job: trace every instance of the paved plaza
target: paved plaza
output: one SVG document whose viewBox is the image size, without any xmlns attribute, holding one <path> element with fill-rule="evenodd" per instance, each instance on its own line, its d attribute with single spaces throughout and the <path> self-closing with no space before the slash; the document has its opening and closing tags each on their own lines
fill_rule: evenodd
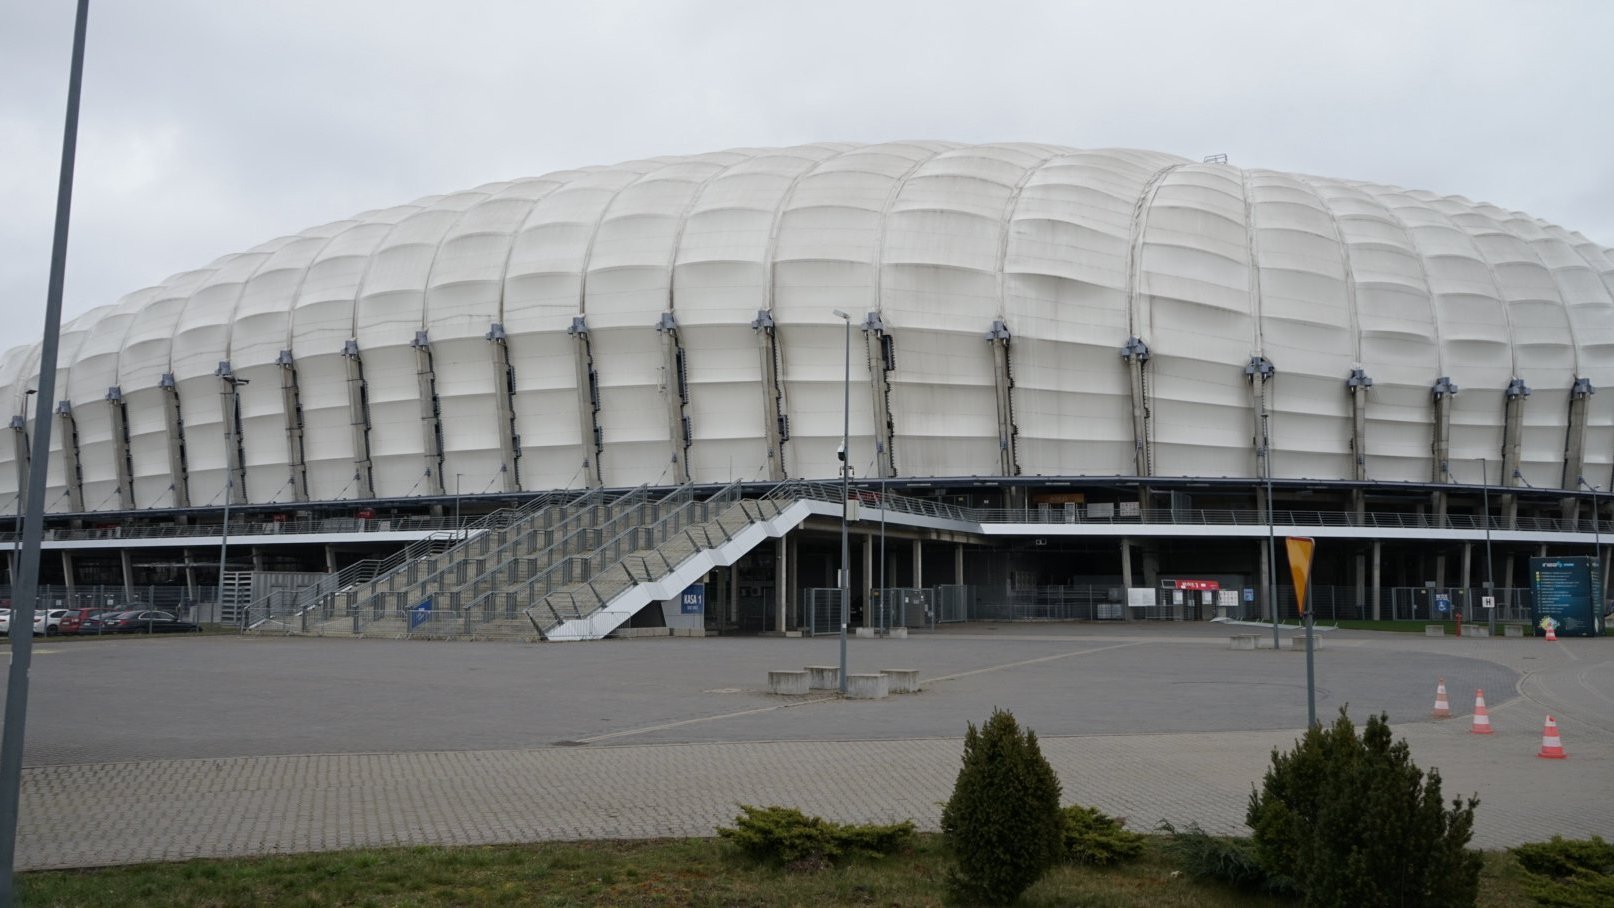
<svg viewBox="0 0 1614 908">
<path fill-rule="evenodd" d="M 1290 747 L 1306 722 L 1305 657 L 1300 651 L 1231 651 L 1226 628 L 1212 625 L 969 624 L 903 640 L 852 640 L 850 669 L 917 668 L 925 689 L 875 702 L 767 694 L 766 671 L 837 662 L 836 639 L 670 638 L 542 645 L 279 638 L 52 640 L 38 644 L 33 666 L 17 865 L 33 869 L 402 844 L 476 844 L 560 839 L 705 835 L 732 820 L 739 804 L 785 804 L 842 821 L 913 820 L 933 830 L 958 768 L 963 730 L 1002 705 L 1035 731 L 1064 785 L 1065 798 L 1128 817 L 1135 827 L 1195 821 L 1215 832 L 1240 832 L 1247 799 L 1275 747 Z M 1614 640 L 1465 639 L 1330 630 L 1317 657 L 1318 714 L 1326 722 L 1346 703 L 1357 720 L 1382 710 L 1424 768 L 1439 767 L 1447 797 L 1479 793 L 1476 844 L 1497 847 L 1559 835 L 1614 837 L 1614 811 L 1600 795 L 1614 765 Z M 1539 760 L 1542 724 L 1549 711 L 1558 719 L 1569 759 Z M 1474 689 L 1485 689 L 1495 735 L 1470 735 Z M 1428 719 L 1438 678 L 1446 679 L 1456 718 Z"/>
</svg>

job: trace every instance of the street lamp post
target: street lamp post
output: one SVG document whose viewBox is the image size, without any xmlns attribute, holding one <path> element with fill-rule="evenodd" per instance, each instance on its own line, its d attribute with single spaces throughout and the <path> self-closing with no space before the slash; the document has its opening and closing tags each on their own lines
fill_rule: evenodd
<svg viewBox="0 0 1614 908">
<path fill-rule="evenodd" d="M 239 445 L 239 427 L 238 423 L 240 386 L 251 383 L 249 379 L 238 378 L 231 373 L 224 373 L 220 377 L 230 385 L 230 412 L 226 414 L 226 445 L 225 460 L 227 475 L 224 491 L 224 506 L 221 533 L 216 601 L 221 622 L 223 615 L 229 515 L 233 489 L 234 471 L 229 453 Z M 244 629 L 249 616 L 242 614 L 240 620 Z"/>
<path fill-rule="evenodd" d="M 1594 565 L 1593 584 L 1594 606 L 1599 615 L 1604 608 L 1604 583 L 1602 577 L 1602 562 L 1599 519 L 1599 488 L 1590 484 L 1582 477 L 1578 477 L 1578 482 L 1592 493 L 1592 525 L 1594 533 Z"/>
<path fill-rule="evenodd" d="M 1481 477 L 1483 517 L 1485 532 L 1486 554 L 1486 580 L 1485 584 L 1487 595 L 1492 596 L 1492 608 L 1488 609 L 1488 632 L 1494 639 L 1497 605 L 1495 598 L 1491 538 L 1491 518 L 1488 500 L 1488 460 L 1481 458 L 1482 473 Z"/>
<path fill-rule="evenodd" d="M 1278 652 L 1280 648 L 1279 623 L 1280 619 L 1279 600 L 1276 578 L 1275 555 L 1275 538 L 1272 471 L 1271 464 L 1270 438 L 1268 428 L 1268 414 L 1264 412 L 1260 416 L 1262 437 L 1261 442 L 1261 451 L 1265 476 L 1268 535 L 1267 544 L 1267 586 L 1270 598 L 1269 604 L 1272 611 L 1274 646 L 1274 652 Z"/>
<path fill-rule="evenodd" d="M 456 477 L 454 507 L 454 534 L 457 541 L 460 537 L 460 529 L 461 525 L 460 518 L 461 491 L 462 473 L 456 473 Z"/>
<path fill-rule="evenodd" d="M 850 314 L 836 308 L 834 314 L 843 319 L 845 346 L 843 385 L 843 437 L 840 452 L 842 487 L 840 609 L 839 662 L 839 692 L 844 696 L 847 692 L 847 641 L 850 616 L 850 574 L 848 512 L 849 506 L 849 466 L 851 462 L 849 446 L 850 328 Z"/>
</svg>

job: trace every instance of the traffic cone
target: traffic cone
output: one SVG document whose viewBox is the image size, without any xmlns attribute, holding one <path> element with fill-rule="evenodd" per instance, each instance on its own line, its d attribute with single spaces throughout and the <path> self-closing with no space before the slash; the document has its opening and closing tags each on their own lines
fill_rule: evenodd
<svg viewBox="0 0 1614 908">
<path fill-rule="evenodd" d="M 1438 683 L 1434 709 L 1432 715 L 1435 718 L 1447 718 L 1451 716 L 1451 712 L 1446 689 L 1443 677 Z"/>
<path fill-rule="evenodd" d="M 1476 702 L 1471 733 L 1476 734 L 1492 734 L 1493 732 L 1485 703 L 1482 689 L 1476 691 Z"/>
<path fill-rule="evenodd" d="M 1556 723 L 1552 716 L 1548 715 L 1546 719 L 1541 750 L 1537 756 L 1542 758 L 1557 759 L 1563 759 L 1567 756 L 1563 748 Z"/>
<path fill-rule="evenodd" d="M 1557 637 L 1555 633 L 1555 622 L 1548 622 L 1547 625 L 1545 638 L 1547 642 L 1557 642 Z"/>
</svg>

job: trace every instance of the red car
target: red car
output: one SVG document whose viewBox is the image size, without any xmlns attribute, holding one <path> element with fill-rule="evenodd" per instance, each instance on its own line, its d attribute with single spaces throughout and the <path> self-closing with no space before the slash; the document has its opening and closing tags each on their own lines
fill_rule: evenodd
<svg viewBox="0 0 1614 908">
<path fill-rule="evenodd" d="M 69 609 L 66 614 L 62 617 L 56 631 L 65 635 L 76 635 L 81 633 L 81 628 L 84 620 L 108 610 L 104 609 L 81 609 Z"/>
</svg>

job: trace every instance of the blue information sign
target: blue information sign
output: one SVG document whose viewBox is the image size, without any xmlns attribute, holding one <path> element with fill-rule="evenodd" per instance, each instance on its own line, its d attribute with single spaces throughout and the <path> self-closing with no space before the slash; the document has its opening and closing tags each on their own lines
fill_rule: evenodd
<svg viewBox="0 0 1614 908">
<path fill-rule="evenodd" d="M 1449 594 L 1437 594 L 1435 600 L 1437 610 L 1442 614 L 1449 614 L 1453 608 Z"/>
<path fill-rule="evenodd" d="M 705 583 L 695 583 L 690 586 L 680 595 L 680 614 L 703 614 L 705 601 Z"/>
<path fill-rule="evenodd" d="M 412 632 L 420 626 L 430 620 L 433 603 L 429 596 L 419 604 L 410 610 L 409 629 Z"/>
<path fill-rule="evenodd" d="M 1530 558 L 1532 593 L 1532 622 L 1537 635 L 1544 635 L 1550 625 L 1558 636 L 1597 636 L 1603 632 L 1602 617 L 1594 590 L 1599 586 L 1596 565 L 1590 557 Z"/>
</svg>

